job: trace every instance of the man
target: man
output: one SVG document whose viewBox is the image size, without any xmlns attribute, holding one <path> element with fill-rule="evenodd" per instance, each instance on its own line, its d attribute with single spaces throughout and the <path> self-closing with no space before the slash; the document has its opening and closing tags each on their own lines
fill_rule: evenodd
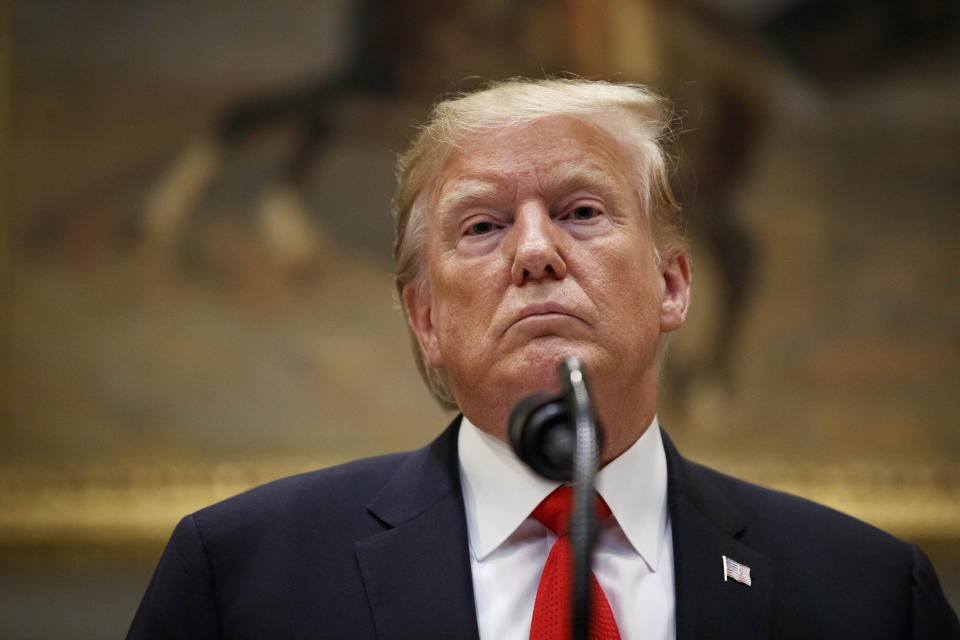
<svg viewBox="0 0 960 640">
<path fill-rule="evenodd" d="M 591 374 L 593 403 L 605 433 L 597 485 L 602 515 L 595 559 L 594 620 L 608 638 L 960 638 L 960 626 L 943 596 L 931 565 L 920 551 L 858 521 L 812 503 L 752 486 L 685 461 L 661 431 L 656 418 L 657 371 L 668 334 L 683 324 L 689 302 L 690 269 L 659 141 L 666 131 L 663 105 L 642 87 L 574 80 L 512 81 L 442 103 L 398 165 L 396 278 L 421 371 L 439 402 L 462 413 L 435 442 L 420 451 L 365 460 L 272 483 L 184 518 L 175 530 L 131 627 L 130 638 L 505 638 L 556 637 L 569 612 L 549 609 L 555 582 L 553 553 L 565 545 L 563 490 L 527 470 L 505 445 L 508 414 L 523 396 L 554 389 L 557 363 L 568 356 L 580 356 Z"/>
</svg>

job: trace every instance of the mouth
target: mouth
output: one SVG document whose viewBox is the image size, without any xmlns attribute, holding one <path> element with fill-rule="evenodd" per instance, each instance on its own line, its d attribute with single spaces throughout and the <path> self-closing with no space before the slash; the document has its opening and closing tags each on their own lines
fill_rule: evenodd
<svg viewBox="0 0 960 640">
<path fill-rule="evenodd" d="M 578 320 L 582 320 L 577 314 L 567 307 L 559 303 L 551 302 L 530 305 L 523 308 L 508 326 L 507 330 L 519 324 L 523 324 L 537 322 L 549 322 L 566 318 Z"/>
</svg>

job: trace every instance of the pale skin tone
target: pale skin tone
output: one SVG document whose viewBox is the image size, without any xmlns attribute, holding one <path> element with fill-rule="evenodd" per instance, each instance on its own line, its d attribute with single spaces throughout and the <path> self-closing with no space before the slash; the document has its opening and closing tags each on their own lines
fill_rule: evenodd
<svg viewBox="0 0 960 640">
<path fill-rule="evenodd" d="M 411 283 L 401 293 L 408 319 L 429 365 L 444 369 L 461 411 L 486 432 L 506 442 L 508 415 L 520 399 L 536 391 L 555 391 L 557 364 L 568 356 L 579 356 L 585 363 L 591 379 L 592 400 L 605 432 L 600 464 L 613 460 L 641 436 L 655 414 L 657 386 L 657 351 L 662 335 L 677 329 L 685 320 L 690 294 L 690 268 L 685 253 L 658 257 L 638 198 L 627 177 L 625 159 L 613 139 L 595 127 L 572 118 L 556 116 L 504 133 L 476 134 L 459 146 L 440 174 L 430 210 L 424 259 L 428 285 L 421 291 Z"/>
</svg>

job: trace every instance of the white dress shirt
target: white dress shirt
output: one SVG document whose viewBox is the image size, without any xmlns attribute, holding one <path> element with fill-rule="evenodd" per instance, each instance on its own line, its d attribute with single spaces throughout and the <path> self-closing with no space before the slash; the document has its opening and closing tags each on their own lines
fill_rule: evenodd
<svg viewBox="0 0 960 640">
<path fill-rule="evenodd" d="M 464 416 L 458 439 L 460 472 L 466 514 L 474 592 L 481 640 L 528 640 L 539 579 L 556 536 L 529 515 L 536 506 L 560 484 L 541 478 L 519 460 L 507 444 L 479 430 Z M 608 600 L 622 639 L 675 639 L 675 605 L 672 538 L 667 502 L 667 467 L 657 418 L 629 449 L 599 471 L 595 486 L 615 516 L 602 523 L 594 553 L 593 570 Z"/>
</svg>

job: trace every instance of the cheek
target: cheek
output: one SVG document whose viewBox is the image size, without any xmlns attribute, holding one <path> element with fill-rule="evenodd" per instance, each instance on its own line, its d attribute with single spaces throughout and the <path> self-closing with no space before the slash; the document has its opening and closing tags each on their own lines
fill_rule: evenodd
<svg viewBox="0 0 960 640">
<path fill-rule="evenodd" d="M 477 341 L 476 336 L 483 333 L 490 322 L 492 304 L 485 298 L 483 290 L 477 286 L 476 280 L 465 277 L 437 292 L 436 303 L 433 308 L 433 321 L 441 347 L 446 351 L 468 351 Z"/>
<path fill-rule="evenodd" d="M 603 281 L 598 284 L 608 307 L 605 311 L 619 317 L 625 331 L 639 323 L 645 325 L 657 325 L 663 293 L 663 286 L 653 258 L 645 259 L 635 253 L 622 254 L 611 260 L 604 272 Z"/>
<path fill-rule="evenodd" d="M 459 259 L 449 258 L 431 275 L 438 284 L 434 300 L 448 315 L 454 314 L 460 322 L 486 322 L 494 312 L 505 283 L 509 281 L 509 271 L 505 272 L 502 261 L 492 257 L 482 259 Z"/>
</svg>

